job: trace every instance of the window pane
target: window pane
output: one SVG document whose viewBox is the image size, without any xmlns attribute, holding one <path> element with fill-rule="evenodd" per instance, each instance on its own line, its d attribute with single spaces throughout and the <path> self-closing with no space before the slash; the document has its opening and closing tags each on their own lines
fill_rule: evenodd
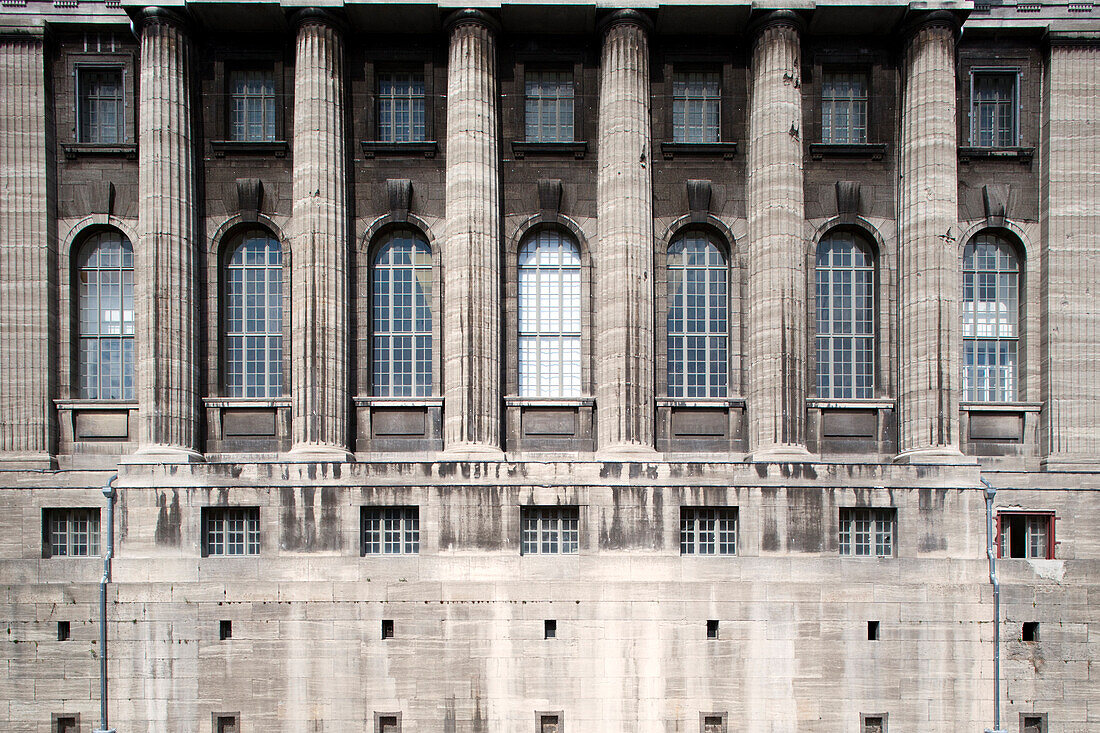
<svg viewBox="0 0 1100 733">
<path fill-rule="evenodd" d="M 527 73 L 525 93 L 526 97 L 525 106 L 526 140 L 532 142 L 568 142 L 573 140 L 574 90 L 572 73 L 562 71 L 537 71 Z"/>
<path fill-rule="evenodd" d="M 73 557 L 96 556 L 100 551 L 100 514 L 98 509 L 52 509 L 47 512 L 51 556 L 60 557 Z"/>
<path fill-rule="evenodd" d="M 378 74 L 378 113 L 377 117 L 378 139 L 385 142 L 420 142 L 426 140 L 425 113 L 425 87 L 423 74 L 415 72 L 387 72 Z"/>
<path fill-rule="evenodd" d="M 524 396 L 577 396 L 581 394 L 581 276 L 579 248 L 572 239 L 554 230 L 543 230 L 525 240 L 519 252 L 518 291 L 519 395 Z"/>
<path fill-rule="evenodd" d="M 681 554 L 716 555 L 732 555 L 736 553 L 737 509 L 732 507 L 716 508 L 694 507 L 681 507 Z"/>
<path fill-rule="evenodd" d="M 822 86 L 822 142 L 829 144 L 862 144 L 867 142 L 867 117 L 868 99 L 866 78 L 864 74 L 844 73 L 825 73 Z"/>
<path fill-rule="evenodd" d="M 715 72 L 691 72 L 689 73 L 675 73 L 673 77 L 673 138 L 675 142 L 703 143 L 720 141 L 720 75 Z"/>
<path fill-rule="evenodd" d="M 844 555 L 870 557 L 889 557 L 893 555 L 893 531 L 896 514 L 895 509 L 840 509 L 838 538 L 839 554 Z"/>
<path fill-rule="evenodd" d="M 80 142 L 98 144 L 117 144 L 126 142 L 125 128 L 123 74 L 120 68 L 80 69 L 77 74 L 79 115 L 78 136 Z"/>
<path fill-rule="evenodd" d="M 667 343 L 668 395 L 672 397 L 725 397 L 727 392 L 728 370 L 728 322 L 727 263 L 724 255 L 713 239 L 703 232 L 692 230 L 676 238 L 669 247 L 667 258 Z"/>
<path fill-rule="evenodd" d="M 133 256 L 130 241 L 116 231 L 106 231 L 86 239 L 78 254 L 77 292 L 78 354 L 77 376 L 80 396 L 84 399 L 133 399 L 133 345 L 134 323 L 133 300 Z"/>
<path fill-rule="evenodd" d="M 433 278 L 431 252 L 426 242 L 410 229 L 391 233 L 376 255 L 372 269 L 372 388 L 374 396 L 431 396 L 433 387 L 433 371 L 432 298 Z"/>
<path fill-rule="evenodd" d="M 275 139 L 275 90 L 274 73 L 269 70 L 239 70 L 230 73 L 230 137 L 236 141 L 270 141 Z"/>
<path fill-rule="evenodd" d="M 815 275 L 817 339 L 817 396 L 842 400 L 874 397 L 875 291 L 874 259 L 869 245 L 851 232 L 833 232 L 818 245 Z"/>
<path fill-rule="evenodd" d="M 1018 145 L 1018 136 L 1016 126 L 1018 73 L 1013 72 L 975 72 L 972 79 L 973 93 L 971 114 L 972 136 L 971 144 L 980 147 L 1010 147 Z"/>
<path fill-rule="evenodd" d="M 1019 264 L 1014 247 L 1004 239 L 991 234 L 980 234 L 965 246 L 963 252 L 963 289 L 961 306 L 963 401 L 1004 402 L 1018 400 L 1017 369 L 1019 295 Z"/>
<path fill-rule="evenodd" d="M 283 393 L 283 365 L 282 348 L 283 326 L 283 295 L 282 250 L 280 244 L 265 231 L 253 230 L 242 235 L 228 254 L 225 275 L 224 327 L 225 331 L 225 392 L 228 397 L 275 398 Z"/>
<path fill-rule="evenodd" d="M 576 554 L 579 548 L 579 510 L 575 507 L 523 507 L 521 517 L 522 554 Z"/>
<path fill-rule="evenodd" d="M 259 509 L 255 507 L 238 508 L 209 507 L 204 510 L 205 522 L 204 528 L 207 554 L 213 556 L 230 555 L 259 555 Z"/>
<path fill-rule="evenodd" d="M 419 550 L 419 508 L 415 506 L 408 507 L 362 507 L 362 554 L 417 554 Z"/>
</svg>

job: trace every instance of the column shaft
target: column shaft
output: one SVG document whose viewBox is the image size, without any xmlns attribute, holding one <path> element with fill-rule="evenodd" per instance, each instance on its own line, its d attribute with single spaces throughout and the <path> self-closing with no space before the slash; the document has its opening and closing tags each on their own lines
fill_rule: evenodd
<svg viewBox="0 0 1100 733">
<path fill-rule="evenodd" d="M 343 83 L 343 43 L 340 32 L 322 17 L 303 18 L 297 34 L 293 136 L 292 234 L 291 385 L 294 453 L 301 454 L 323 454 L 339 459 L 347 458 L 348 430 L 348 240 Z"/>
<path fill-rule="evenodd" d="M 1100 213 L 1095 206 L 1100 197 L 1100 118 L 1095 111 L 1100 94 L 1100 45 L 1081 45 L 1079 36 L 1065 43 L 1055 35 L 1051 41 L 1041 139 L 1041 169 L 1044 177 L 1040 187 L 1041 263 L 1042 280 L 1041 397 L 1045 404 L 1041 424 L 1043 451 L 1047 468 L 1094 469 L 1100 456 L 1100 432 L 1096 424 L 1100 403 L 1100 337 L 1096 300 L 1100 287 Z"/>
<path fill-rule="evenodd" d="M 648 38 L 641 18 L 631 14 L 608 25 L 603 42 L 598 120 L 598 172 L 597 187 L 598 237 L 594 254 L 596 281 L 596 393 L 598 449 L 602 451 L 652 450 L 654 441 L 654 347 L 652 262 L 653 258 L 653 208 Z"/>
<path fill-rule="evenodd" d="M 181 22 L 161 11 L 146 11 L 141 38 L 139 120 L 139 207 L 138 240 L 135 250 L 136 385 L 139 402 L 138 421 L 139 454 L 158 460 L 175 461 L 197 459 L 199 425 L 197 347 L 194 142 L 190 101 L 192 48 Z"/>
<path fill-rule="evenodd" d="M 499 453 L 501 440 L 501 316 L 500 293 L 501 267 L 499 153 L 496 81 L 496 50 L 493 30 L 476 15 L 465 14 L 451 27 L 448 77 L 446 160 L 446 236 L 443 253 L 444 269 L 447 274 L 445 299 L 450 305 L 444 309 L 444 447 L 451 452 Z"/>
<path fill-rule="evenodd" d="M 954 231 L 957 215 L 957 151 L 955 105 L 955 27 L 948 21 L 927 23 L 917 29 L 909 42 L 905 62 L 900 147 L 899 258 L 899 446 L 902 460 L 942 460 L 945 455 L 958 455 L 958 403 L 960 347 L 959 302 L 959 253 Z"/>
<path fill-rule="evenodd" d="M 0 249 L 0 388 L 0 462 L 49 465 L 51 448 L 50 401 L 56 369 L 56 310 L 54 274 L 57 249 L 56 232 L 51 223 L 50 191 L 47 152 L 47 104 L 44 49 L 42 37 L 0 40 L 0 230 L 3 234 L 3 245 Z"/>
<path fill-rule="evenodd" d="M 750 448 L 756 456 L 805 455 L 806 346 L 807 332 L 804 199 L 801 128 L 802 122 L 800 40 L 795 18 L 784 15 L 766 23 L 757 35 L 753 53 L 747 177 L 749 281 L 748 288 L 748 378 L 747 400 Z"/>
</svg>

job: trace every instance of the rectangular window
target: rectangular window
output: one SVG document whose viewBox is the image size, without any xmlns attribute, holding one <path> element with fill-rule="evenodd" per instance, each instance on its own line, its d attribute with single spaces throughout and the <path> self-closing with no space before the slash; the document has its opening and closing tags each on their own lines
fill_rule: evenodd
<svg viewBox="0 0 1100 733">
<path fill-rule="evenodd" d="M 720 138 L 720 75 L 716 72 L 673 73 L 673 142 L 700 143 L 718 142 Z"/>
<path fill-rule="evenodd" d="M 426 140 L 425 84 L 423 73 L 415 72 L 385 72 L 378 74 L 377 120 L 378 140 L 385 142 L 422 142 Z"/>
<path fill-rule="evenodd" d="M 575 507 L 533 507 L 522 507 L 522 554 L 574 554 L 578 552 L 579 542 L 579 509 Z"/>
<path fill-rule="evenodd" d="M 52 722 L 52 733 L 79 733 L 79 716 L 75 715 L 54 715 Z"/>
<path fill-rule="evenodd" d="M 526 142 L 572 142 L 574 138 L 574 87 L 572 73 L 565 71 L 536 71 L 526 73 L 525 88 L 525 100 Z"/>
<path fill-rule="evenodd" d="M 82 143 L 101 144 L 119 144 L 126 143 L 124 104 L 123 70 L 117 67 L 101 68 L 77 68 L 78 141 Z"/>
<path fill-rule="evenodd" d="M 821 96 L 821 142 L 828 144 L 865 144 L 867 140 L 868 98 L 868 87 L 866 75 L 858 73 L 824 73 Z"/>
<path fill-rule="evenodd" d="M 252 142 L 271 141 L 276 140 L 276 127 L 275 116 L 276 110 L 275 83 L 273 71 L 268 70 L 239 70 L 230 73 L 230 107 L 231 111 L 230 136 L 232 140 Z"/>
<path fill-rule="evenodd" d="M 1047 733 L 1047 718 L 1046 714 L 1020 713 L 1020 729 L 1021 733 Z"/>
<path fill-rule="evenodd" d="M 971 72 L 971 145 L 978 147 L 1012 147 L 1018 145 L 1018 71 L 981 70 Z"/>
<path fill-rule="evenodd" d="M 888 717 L 884 714 L 875 714 L 873 715 L 861 715 L 861 733 L 887 733 L 886 721 Z"/>
<path fill-rule="evenodd" d="M 726 733 L 726 729 L 725 714 L 711 713 L 706 713 L 701 716 L 701 733 Z"/>
<path fill-rule="evenodd" d="M 239 715 L 235 714 L 214 714 L 214 729 L 215 733 L 239 733 L 240 729 L 239 722 Z"/>
<path fill-rule="evenodd" d="M 538 717 L 539 722 L 538 733 L 562 733 L 561 722 L 561 716 L 557 714 L 540 714 Z"/>
<path fill-rule="evenodd" d="M 894 553 L 894 528 L 897 510 L 891 508 L 883 509 L 865 509 L 843 508 L 840 511 L 839 534 L 839 551 L 841 555 L 868 557 L 891 557 Z"/>
<path fill-rule="evenodd" d="M 206 553 L 209 556 L 229 556 L 258 555 L 260 550 L 259 527 L 259 507 L 206 507 L 202 509 L 203 534 Z"/>
<path fill-rule="evenodd" d="M 704 507 L 681 507 L 680 544 L 682 555 L 736 555 L 737 507 L 710 508 Z"/>
<path fill-rule="evenodd" d="M 1054 515 L 1050 513 L 1000 513 L 998 519 L 1000 533 L 999 556 L 1005 558 L 1054 559 Z"/>
<path fill-rule="evenodd" d="M 361 507 L 362 527 L 362 554 L 419 554 L 419 510 L 417 506 L 403 506 L 401 507 Z"/>
<path fill-rule="evenodd" d="M 100 551 L 100 509 L 78 508 L 74 509 L 48 509 L 43 512 L 46 530 L 48 557 L 75 557 L 98 556 Z"/>
<path fill-rule="evenodd" d="M 376 733 L 400 733 L 401 727 L 400 723 L 401 715 L 396 713 L 376 714 L 375 717 L 376 723 L 375 727 Z"/>
</svg>

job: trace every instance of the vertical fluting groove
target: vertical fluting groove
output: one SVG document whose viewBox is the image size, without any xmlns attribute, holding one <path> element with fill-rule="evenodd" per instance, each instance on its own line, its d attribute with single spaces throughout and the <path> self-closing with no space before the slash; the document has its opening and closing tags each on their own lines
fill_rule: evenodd
<svg viewBox="0 0 1100 733">
<path fill-rule="evenodd" d="M 51 449 L 50 420 L 50 380 L 57 343 L 51 320 L 50 264 L 56 252 L 56 238 L 49 219 L 46 116 L 45 55 L 41 37 L 0 41 L 0 89 L 5 90 L 0 102 L 0 229 L 4 240 L 0 252 L 0 266 L 4 275 L 0 288 L 0 367 L 3 385 L 0 394 L 0 452 L 25 456 L 48 456 Z"/>
<path fill-rule="evenodd" d="M 136 253 L 135 302 L 137 332 L 135 376 L 139 401 L 138 437 L 142 450 L 178 450 L 191 453 L 198 449 L 198 409 L 197 332 L 195 270 L 195 170 L 190 105 L 191 48 L 189 38 L 177 23 L 150 17 L 142 29 L 141 44 L 139 152 L 139 221 Z"/>
<path fill-rule="evenodd" d="M 914 32 L 907 49 L 903 96 L 900 174 L 899 238 L 900 242 L 899 273 L 899 451 L 958 450 L 958 404 L 960 349 L 959 298 L 959 245 L 953 233 L 957 215 L 957 174 L 955 94 L 954 28 L 947 24 L 929 24 Z"/>
<path fill-rule="evenodd" d="M 1040 393 L 1044 404 L 1041 422 L 1042 451 L 1048 462 L 1095 462 L 1100 450 L 1100 432 L 1095 427 L 1100 399 L 1100 371 L 1095 356 L 1100 350 L 1100 334 L 1095 327 L 1096 295 L 1100 288 L 1100 216 L 1094 204 L 1100 194 L 1100 117 L 1095 112 L 1096 99 L 1100 98 L 1100 47 L 1059 44 L 1055 38 L 1050 49 L 1040 151 L 1042 176 L 1040 205 L 1042 306 L 1041 374 Z"/>
<path fill-rule="evenodd" d="M 798 27 L 788 23 L 766 25 L 756 38 L 753 55 L 747 179 L 749 290 L 747 309 L 749 319 L 747 400 L 750 448 L 754 452 L 788 448 L 805 450 L 806 349 L 807 329 L 803 175 L 801 125 L 800 44 Z"/>
<path fill-rule="evenodd" d="M 343 94 L 343 43 L 340 32 L 327 22 L 308 20 L 302 23 L 297 34 L 295 70 L 295 98 L 293 131 L 292 238 L 291 381 L 293 440 L 295 450 L 346 450 L 348 439 L 348 309 L 347 274 L 348 239 Z"/>
<path fill-rule="evenodd" d="M 651 275 L 653 230 L 648 42 L 645 28 L 635 22 L 619 22 L 608 27 L 603 43 L 598 121 L 598 177 L 597 182 L 598 238 L 594 254 L 596 281 L 596 389 L 598 446 L 601 450 L 633 447 L 652 448 L 654 439 L 653 318 L 653 284 Z"/>
<path fill-rule="evenodd" d="M 448 72 L 446 162 L 446 211 L 447 227 L 443 253 L 447 280 L 447 301 L 452 305 L 444 309 L 444 444 L 447 449 L 500 449 L 501 394 L 500 281 L 501 270 L 499 160 L 496 91 L 496 53 L 494 32 L 483 23 L 470 20 L 458 22 L 451 30 Z"/>
</svg>

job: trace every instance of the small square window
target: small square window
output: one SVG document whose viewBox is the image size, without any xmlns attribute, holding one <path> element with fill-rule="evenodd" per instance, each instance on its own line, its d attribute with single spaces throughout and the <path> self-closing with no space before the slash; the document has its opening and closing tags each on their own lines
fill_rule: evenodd
<svg viewBox="0 0 1100 733">
<path fill-rule="evenodd" d="M 522 554 L 577 554 L 579 546 L 579 509 L 575 507 L 551 507 L 530 506 L 522 508 L 521 516 Z"/>
<path fill-rule="evenodd" d="M 394 620 L 390 619 L 385 619 L 381 621 L 381 639 L 390 639 L 395 637 L 395 627 Z"/>
<path fill-rule="evenodd" d="M 1054 515 L 1050 513 L 1003 512 L 997 516 L 1000 529 L 998 555 L 1003 558 L 1042 559 L 1054 559 Z"/>
<path fill-rule="evenodd" d="M 398 713 L 375 713 L 375 729 L 376 733 L 400 733 L 401 729 L 401 715 Z"/>
<path fill-rule="evenodd" d="M 276 101 L 274 72 L 270 70 L 238 70 L 230 73 L 229 78 L 230 138 L 235 141 L 253 142 L 274 141 L 276 137 Z"/>
<path fill-rule="evenodd" d="M 203 535 L 205 553 L 209 556 L 233 556 L 258 555 L 260 550 L 259 527 L 259 507 L 203 507 L 202 512 Z"/>
<path fill-rule="evenodd" d="M 219 623 L 219 640 L 228 640 L 232 638 L 232 622 L 229 620 L 221 620 Z"/>
<path fill-rule="evenodd" d="M 361 553 L 365 555 L 382 554 L 419 554 L 419 510 L 417 506 L 404 506 L 402 507 L 361 507 L 362 541 Z"/>
<path fill-rule="evenodd" d="M 736 507 L 681 507 L 680 538 L 681 555 L 735 555 L 737 543 L 737 523 L 738 515 Z"/>
<path fill-rule="evenodd" d="M 719 621 L 715 619 L 706 621 L 706 633 L 708 639 L 719 639 Z"/>
<path fill-rule="evenodd" d="M 123 80 L 123 71 L 121 67 L 110 66 L 106 67 L 79 67 L 76 72 L 77 96 L 78 141 L 82 143 L 109 145 L 126 143 L 126 131 L 124 105 L 125 99 Z"/>
<path fill-rule="evenodd" d="M 726 733 L 726 713 L 703 713 L 699 716 L 701 717 L 700 726 L 701 733 Z"/>
<path fill-rule="evenodd" d="M 212 713 L 213 723 L 213 729 L 214 733 L 240 733 L 240 718 L 239 713 Z"/>
<path fill-rule="evenodd" d="M 861 714 L 861 733 L 887 733 L 887 714 Z"/>
<path fill-rule="evenodd" d="M 572 73 L 567 71 L 527 71 L 525 81 L 525 107 L 526 141 L 531 142 L 572 142 L 574 138 L 574 86 Z"/>
<path fill-rule="evenodd" d="M 551 713 L 544 713 L 540 712 L 536 714 L 536 733 L 564 733 L 563 722 L 563 718 L 561 712 Z"/>
<path fill-rule="evenodd" d="M 70 638 L 70 622 L 66 621 L 59 621 L 57 624 L 57 641 L 68 641 Z"/>
<path fill-rule="evenodd" d="M 1031 713 L 1020 713 L 1020 729 L 1021 733 L 1047 733 L 1048 728 L 1047 723 L 1047 716 L 1045 713 L 1041 714 Z"/>
<path fill-rule="evenodd" d="M 44 557 L 90 557 L 100 555 L 100 509 L 78 508 L 76 509 L 45 509 L 43 513 L 44 543 Z"/>
<path fill-rule="evenodd" d="M 55 714 L 51 716 L 51 733 L 78 733 L 79 729 L 79 715 L 73 714 Z"/>
<path fill-rule="evenodd" d="M 1012 147 L 1019 144 L 1018 127 L 1018 91 L 1019 73 L 1015 70 L 974 70 L 971 75 L 971 144 L 976 147 Z"/>
<path fill-rule="evenodd" d="M 1039 642 L 1039 622 L 1024 622 L 1022 626 L 1021 640 L 1025 642 Z"/>
<path fill-rule="evenodd" d="M 823 75 L 821 98 L 821 142 L 827 144 L 863 144 L 867 143 L 868 109 L 868 87 L 866 74 L 857 73 L 827 73 Z"/>
<path fill-rule="evenodd" d="M 377 132 L 378 140 L 384 142 L 422 142 L 426 140 L 426 97 L 424 76 L 423 72 L 402 71 L 380 72 L 377 77 L 378 88 L 377 105 Z"/>
<path fill-rule="evenodd" d="M 896 510 L 892 508 L 878 509 L 841 508 L 840 512 L 839 531 L 839 554 L 846 556 L 871 557 L 892 557 L 894 553 L 894 530 L 896 519 Z"/>
<path fill-rule="evenodd" d="M 719 72 L 684 72 L 673 73 L 673 141 L 684 143 L 711 143 L 720 141 L 720 115 L 721 93 Z"/>
</svg>

